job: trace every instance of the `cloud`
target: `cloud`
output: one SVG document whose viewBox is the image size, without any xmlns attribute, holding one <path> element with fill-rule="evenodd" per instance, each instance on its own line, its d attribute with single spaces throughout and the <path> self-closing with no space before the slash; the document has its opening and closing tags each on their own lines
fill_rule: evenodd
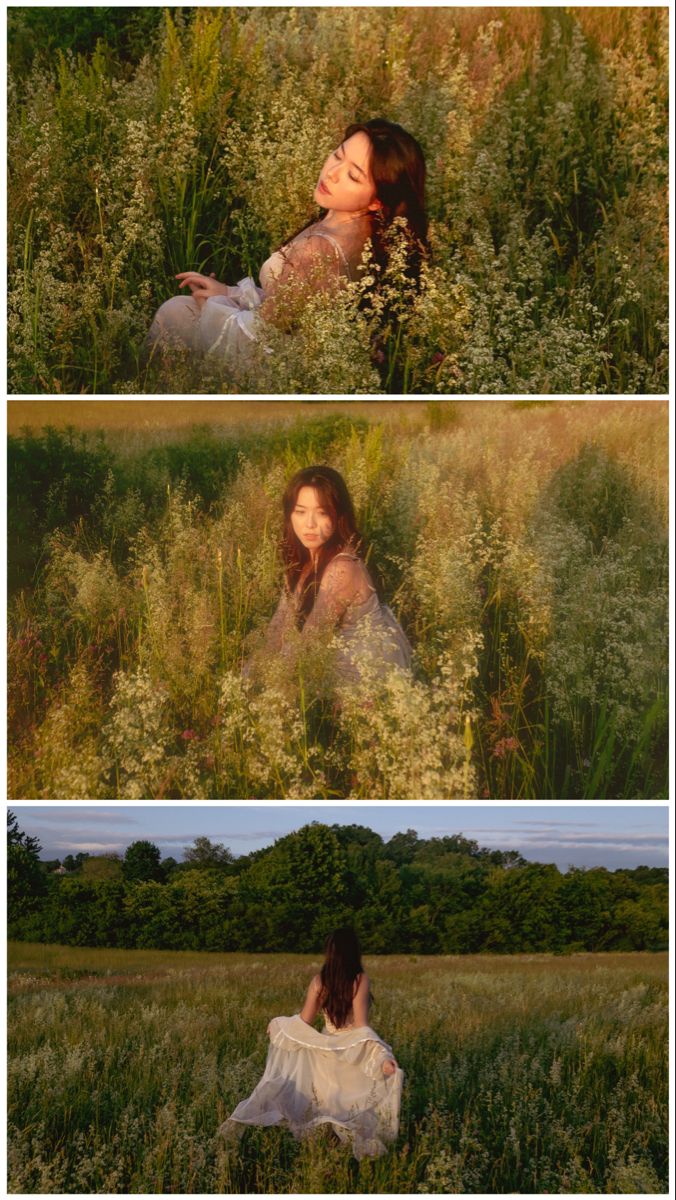
<svg viewBox="0 0 676 1200">
<path fill-rule="evenodd" d="M 62 842 L 56 841 L 51 844 L 50 849 L 68 852 L 83 852 L 91 854 L 106 854 L 116 852 L 123 852 L 126 848 L 126 843 L 106 843 L 83 840 L 84 841 L 74 841 Z"/>
<path fill-rule="evenodd" d="M 288 835 L 292 830 L 275 831 L 265 830 L 258 830 L 251 832 L 237 832 L 219 831 L 215 832 L 201 831 L 197 834 L 193 831 L 175 834 L 161 834 L 153 835 L 149 833 L 146 835 L 149 840 L 158 841 L 168 844 L 183 844 L 194 841 L 196 836 L 205 836 L 214 841 L 246 841 L 257 840 L 266 838 L 277 839 Z"/>
<path fill-rule="evenodd" d="M 116 852 L 124 854 L 131 841 L 146 840 L 151 842 L 161 849 L 171 850 L 181 849 L 192 844 L 197 836 L 206 836 L 213 842 L 223 842 L 227 845 L 236 842 L 258 841 L 265 837 L 275 840 L 285 833 L 266 831 L 250 833 L 205 832 L 197 834 L 190 832 L 175 834 L 155 834 L 144 830 L 136 837 L 120 837 L 112 834 L 108 840 L 102 840 L 101 831 L 92 831 L 81 829 L 72 836 L 66 832 L 60 836 L 49 832 L 43 840 L 49 840 L 49 852 L 86 852 L 92 854 L 102 854 Z"/>
<path fill-rule="evenodd" d="M 577 821 L 573 822 L 569 821 L 539 820 L 515 820 L 512 825 L 516 827 L 535 828 L 568 828 L 573 824 L 577 827 L 599 828 L 599 821 Z"/>
<path fill-rule="evenodd" d="M 52 805 L 48 810 L 31 806 L 24 808 L 19 804 L 12 809 L 21 820 L 37 821 L 41 825 L 61 827 L 65 825 L 76 825 L 80 827 L 107 825 L 116 827 L 120 825 L 139 826 L 139 818 L 112 809 L 78 807 L 74 808 Z"/>
<path fill-rule="evenodd" d="M 470 835 L 479 840 L 489 835 L 503 842 L 530 844 L 538 844 L 543 842 L 554 845 L 605 845 L 612 846 L 621 842 L 629 842 L 635 844 L 658 842 L 668 846 L 668 832 L 665 824 L 664 834 L 658 830 L 646 831 L 644 825 L 641 832 L 633 829 L 625 829 L 618 833 L 608 832 L 596 823 L 573 823 L 531 822 L 527 828 L 497 827 L 467 828 L 464 835 Z"/>
</svg>

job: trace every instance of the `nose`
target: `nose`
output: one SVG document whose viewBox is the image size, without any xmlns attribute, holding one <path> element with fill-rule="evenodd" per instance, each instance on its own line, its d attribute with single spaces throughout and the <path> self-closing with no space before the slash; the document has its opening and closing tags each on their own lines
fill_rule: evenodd
<svg viewBox="0 0 676 1200">
<path fill-rule="evenodd" d="M 316 516 L 312 513 L 308 514 L 307 522 L 308 528 L 313 528 L 316 524 Z"/>
</svg>

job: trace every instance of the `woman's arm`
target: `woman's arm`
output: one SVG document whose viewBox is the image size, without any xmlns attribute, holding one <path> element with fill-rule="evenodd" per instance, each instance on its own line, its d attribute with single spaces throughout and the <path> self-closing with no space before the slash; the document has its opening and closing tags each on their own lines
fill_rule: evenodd
<svg viewBox="0 0 676 1200">
<path fill-rule="evenodd" d="M 353 1000 L 353 1009 L 354 1023 L 357 1028 L 369 1025 L 370 983 L 365 971 L 361 976 L 358 987 Z M 393 1075 L 397 1068 L 397 1063 L 393 1057 L 383 1062 L 382 1070 L 385 1076 Z"/>
<path fill-rule="evenodd" d="M 252 650 L 242 667 L 242 674 L 246 678 L 250 675 L 255 664 L 264 654 L 266 658 L 281 652 L 288 630 L 293 627 L 294 613 L 293 604 L 285 588 L 274 613 L 265 629 L 261 645 L 260 634 L 255 640 L 256 648 Z"/>
<path fill-rule="evenodd" d="M 336 557 L 330 562 L 325 570 L 315 602 L 303 628 L 303 635 L 310 634 L 314 631 L 320 631 L 338 624 L 350 604 L 362 602 L 368 598 L 369 590 L 365 583 L 365 569 L 360 560 L 340 557 Z"/>
<path fill-rule="evenodd" d="M 320 1011 L 321 1003 L 321 984 L 320 975 L 315 975 L 308 988 L 303 1008 L 300 1014 L 301 1019 L 311 1025 Z"/>
<path fill-rule="evenodd" d="M 369 1006 L 370 986 L 369 979 L 365 971 L 360 978 L 358 987 L 353 1000 L 353 1008 L 354 1024 L 358 1027 L 367 1026 L 369 1023 Z"/>
<path fill-rule="evenodd" d="M 200 305 L 210 298 L 219 295 L 227 295 L 237 290 L 216 280 L 214 273 L 208 276 L 192 271 L 177 273 L 175 278 L 179 280 L 179 288 L 188 287 L 192 296 Z"/>
<path fill-rule="evenodd" d="M 293 623 L 294 612 L 293 605 L 288 593 L 284 587 L 277 607 L 265 630 L 265 650 L 274 652 L 278 651 L 283 643 L 285 634 Z"/>
</svg>

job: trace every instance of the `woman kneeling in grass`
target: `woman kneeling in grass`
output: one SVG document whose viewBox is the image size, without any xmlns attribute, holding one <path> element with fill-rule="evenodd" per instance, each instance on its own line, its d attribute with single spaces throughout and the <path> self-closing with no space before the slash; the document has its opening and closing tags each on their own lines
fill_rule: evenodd
<svg viewBox="0 0 676 1200">
<path fill-rule="evenodd" d="M 329 1125 L 341 1141 L 350 1143 L 356 1159 L 381 1155 L 397 1137 L 403 1075 L 389 1047 L 369 1025 L 370 985 L 362 964 L 358 940 L 353 930 L 342 927 L 327 937 L 324 962 L 319 974 L 311 980 L 301 1012 L 293 1017 L 274 1017 L 268 1027 L 270 1045 L 264 1074 L 251 1096 L 240 1103 L 218 1131 L 225 1137 L 239 1136 L 247 1125 L 286 1125 L 296 1137 L 304 1137 L 322 1125 Z M 313 1022 L 321 1013 L 325 1031 L 317 1032 Z"/>
</svg>

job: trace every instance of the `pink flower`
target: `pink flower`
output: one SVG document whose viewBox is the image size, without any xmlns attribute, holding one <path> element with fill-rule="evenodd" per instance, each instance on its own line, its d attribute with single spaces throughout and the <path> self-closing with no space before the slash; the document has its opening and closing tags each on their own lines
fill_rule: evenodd
<svg viewBox="0 0 676 1200">
<path fill-rule="evenodd" d="M 514 736 L 500 739 L 496 742 L 491 756 L 503 759 L 508 752 L 512 752 L 518 749 L 519 745 L 518 739 Z"/>
<path fill-rule="evenodd" d="M 198 738 L 198 734 L 194 730 L 190 729 L 186 729 L 180 735 L 182 739 L 187 741 L 194 740 Z"/>
</svg>

